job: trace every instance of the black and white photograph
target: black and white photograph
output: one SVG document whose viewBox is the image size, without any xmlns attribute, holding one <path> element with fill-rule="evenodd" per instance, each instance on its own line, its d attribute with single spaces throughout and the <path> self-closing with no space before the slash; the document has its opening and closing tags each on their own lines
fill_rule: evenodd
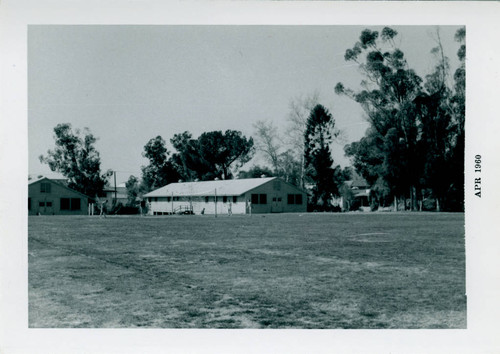
<svg viewBox="0 0 500 354">
<path fill-rule="evenodd" d="M 25 21 L 23 34 L 25 115 L 21 136 L 23 145 L 17 182 L 24 189 L 16 198 L 15 212 L 23 222 L 19 236 L 18 274 L 25 275 L 20 286 L 22 314 L 13 333 L 27 333 L 44 348 L 27 345 L 1 347 L 6 352 L 138 352 L 424 352 L 495 352 L 500 345 L 487 330 L 479 332 L 485 313 L 498 314 L 498 286 L 498 262 L 485 264 L 498 250 L 498 243 L 482 235 L 495 236 L 477 216 L 498 212 L 498 203 L 489 207 L 481 203 L 494 200 L 492 175 L 497 159 L 491 154 L 489 141 L 478 139 L 480 129 L 498 133 L 498 124 L 487 125 L 491 109 L 476 113 L 481 97 L 490 102 L 499 89 L 487 85 L 484 62 L 491 68 L 490 83 L 498 78 L 497 58 L 486 44 L 477 42 L 478 33 L 493 39 L 498 26 L 484 20 L 488 33 L 479 31 L 475 16 L 433 17 L 416 22 L 384 17 L 372 22 L 363 16 L 351 23 L 337 20 L 280 21 L 276 11 L 276 21 L 244 21 L 233 3 L 228 7 L 239 21 L 204 21 L 195 16 L 185 21 L 94 21 Z M 13 142 L 3 131 L 2 167 L 15 167 L 3 159 Z M 83 333 L 107 345 L 84 343 Z M 2 266 L 2 287 L 11 284 Z M 471 339 L 480 334 L 485 339 L 481 344 Z M 464 14 L 472 5 L 457 6 Z M 248 343 L 263 340 L 254 348 Z M 3 313 L 13 315 L 14 306 Z"/>
</svg>

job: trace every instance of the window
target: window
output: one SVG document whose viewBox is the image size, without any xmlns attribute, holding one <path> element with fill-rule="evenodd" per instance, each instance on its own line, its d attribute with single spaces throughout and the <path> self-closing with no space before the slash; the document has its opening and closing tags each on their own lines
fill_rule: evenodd
<svg viewBox="0 0 500 354">
<path fill-rule="evenodd" d="M 71 198 L 71 210 L 80 210 L 81 208 L 81 202 L 80 198 Z"/>
<path fill-rule="evenodd" d="M 273 197 L 272 201 L 275 202 L 277 201 L 277 198 L 275 197 Z"/>
<path fill-rule="evenodd" d="M 237 196 L 233 196 L 233 197 L 232 200 L 233 198 L 233 203 L 237 203 Z"/>
<path fill-rule="evenodd" d="M 28 210 L 31 210 L 31 198 L 28 198 Z"/>
<path fill-rule="evenodd" d="M 48 207 L 52 207 L 52 202 L 46 202 L 46 206 Z"/>
<path fill-rule="evenodd" d="M 45 202 L 39 202 L 39 207 L 45 207 Z"/>
<path fill-rule="evenodd" d="M 303 201 L 302 200 L 302 194 L 288 194 L 287 197 L 287 203 L 291 205 L 296 204 L 298 205 L 302 205 Z"/>
<path fill-rule="evenodd" d="M 60 201 L 60 210 L 70 210 L 70 198 L 61 198 Z"/>
<path fill-rule="evenodd" d="M 227 203 L 227 196 L 223 196 L 223 203 Z"/>
<path fill-rule="evenodd" d="M 40 192 L 43 193 L 51 193 L 51 184 L 49 183 L 41 183 L 40 186 Z"/>
<path fill-rule="evenodd" d="M 208 203 L 209 202 L 209 198 L 207 195 L 205 198 L 205 203 Z"/>
<path fill-rule="evenodd" d="M 61 198 L 60 203 L 60 209 L 63 210 L 81 210 L 81 199 L 79 198 Z"/>
<path fill-rule="evenodd" d="M 252 199 L 252 204 L 267 204 L 267 194 L 253 194 L 251 195 Z"/>
<path fill-rule="evenodd" d="M 154 202 L 157 202 L 158 200 L 157 196 L 156 198 L 155 196 L 153 199 Z"/>
</svg>

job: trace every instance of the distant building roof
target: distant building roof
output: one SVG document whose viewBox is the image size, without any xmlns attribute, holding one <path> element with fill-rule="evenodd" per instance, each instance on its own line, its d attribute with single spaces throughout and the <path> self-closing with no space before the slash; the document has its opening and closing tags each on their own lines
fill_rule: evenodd
<svg viewBox="0 0 500 354">
<path fill-rule="evenodd" d="M 114 192 L 114 182 L 112 181 L 107 181 L 107 184 L 105 185 L 103 190 L 105 191 L 109 191 L 113 190 Z M 123 182 L 116 185 L 117 190 L 124 189 L 122 190 L 126 190 L 126 182 Z"/>
<path fill-rule="evenodd" d="M 120 186 L 119 184 L 116 188 L 117 193 L 118 192 L 122 192 L 126 193 L 127 192 L 127 188 L 124 186 Z M 115 187 L 113 186 L 105 186 L 103 189 L 104 192 L 108 192 L 112 191 L 113 192 L 115 191 Z"/>
<path fill-rule="evenodd" d="M 235 179 L 231 180 L 216 180 L 210 181 L 190 182 L 172 183 L 144 195 L 146 197 L 185 196 L 210 196 L 214 195 L 216 190 L 217 195 L 221 196 L 238 196 L 243 194 L 272 180 L 276 179 L 276 177 L 268 177 L 264 178 Z"/>
<path fill-rule="evenodd" d="M 30 181 L 33 180 L 40 179 L 44 177 L 45 177 L 51 180 L 55 180 L 62 181 L 62 180 L 66 181 L 69 179 L 63 175 L 62 174 L 57 172 L 49 171 L 50 172 L 34 173 L 29 173 L 28 177 Z"/>
<path fill-rule="evenodd" d="M 367 188 L 369 187 L 369 185 L 367 181 L 362 177 L 356 173 L 353 173 L 352 176 L 352 180 L 346 182 L 350 182 L 350 187 Z"/>
<path fill-rule="evenodd" d="M 50 175 L 38 175 L 36 176 L 32 175 L 28 175 L 28 180 L 29 184 L 36 182 L 45 178 L 50 180 L 53 181 L 67 185 L 68 181 L 69 180 L 65 177 L 61 175 L 57 174 L 52 174 Z"/>
</svg>

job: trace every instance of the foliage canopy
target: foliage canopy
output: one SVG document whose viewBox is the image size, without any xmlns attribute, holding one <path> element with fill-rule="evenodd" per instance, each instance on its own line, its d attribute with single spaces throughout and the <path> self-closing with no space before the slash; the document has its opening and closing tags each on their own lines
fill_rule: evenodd
<svg viewBox="0 0 500 354">
<path fill-rule="evenodd" d="M 68 178 L 68 187 L 73 189 L 93 198 L 102 194 L 103 189 L 112 171 L 101 174 L 100 166 L 101 162 L 99 153 L 95 148 L 96 137 L 92 134 L 88 128 L 84 128 L 83 135 L 79 130 L 73 131 L 70 123 L 63 123 L 57 125 L 54 129 L 55 149 L 47 151 L 47 155 L 41 155 L 39 158 L 42 163 L 47 163 L 52 171 L 56 171 Z"/>
</svg>

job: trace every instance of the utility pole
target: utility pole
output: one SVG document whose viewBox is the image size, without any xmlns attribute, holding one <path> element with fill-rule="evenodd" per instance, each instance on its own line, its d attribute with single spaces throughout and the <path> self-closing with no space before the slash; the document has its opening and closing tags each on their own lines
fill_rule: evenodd
<svg viewBox="0 0 500 354">
<path fill-rule="evenodd" d="M 217 191 L 215 187 L 214 201 L 215 203 L 215 216 L 217 219 Z"/>
<path fill-rule="evenodd" d="M 114 177 L 114 203 L 112 204 L 116 204 L 117 200 L 117 194 L 116 177 L 116 171 L 113 171 Z"/>
</svg>

